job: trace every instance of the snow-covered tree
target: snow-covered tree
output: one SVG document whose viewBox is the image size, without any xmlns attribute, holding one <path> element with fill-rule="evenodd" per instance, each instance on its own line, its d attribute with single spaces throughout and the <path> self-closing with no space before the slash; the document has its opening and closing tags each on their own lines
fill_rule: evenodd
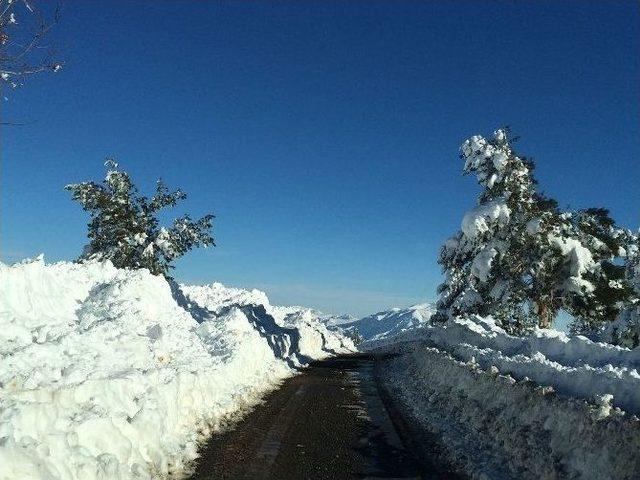
<svg viewBox="0 0 640 480">
<path fill-rule="evenodd" d="M 621 229 L 617 227 L 606 209 L 592 208 L 577 212 L 572 217 L 572 234 L 581 246 L 574 251 L 569 264 L 573 269 L 583 269 L 582 284 L 571 285 L 564 306 L 576 319 L 572 327 L 576 331 L 583 333 L 599 329 L 616 318 L 622 308 L 630 299 L 634 292 L 625 274 L 625 267 L 615 261 L 626 253 L 625 247 L 629 242 L 630 237 Z M 575 287 L 581 289 L 575 295 Z"/>
<path fill-rule="evenodd" d="M 604 209 L 589 209 L 577 213 L 561 212 L 556 202 L 537 191 L 533 162 L 516 154 L 511 146 L 512 140 L 508 129 L 500 129 L 489 139 L 477 135 L 464 142 L 461 148 L 465 174 L 475 174 L 482 189 L 476 207 L 464 216 L 460 231 L 443 245 L 439 260 L 445 274 L 445 282 L 439 287 L 438 318 L 467 314 L 494 315 L 509 331 L 522 332 L 536 325 L 543 328 L 550 327 L 560 308 L 564 308 L 587 325 L 613 319 L 626 292 L 621 270 L 612 262 L 620 247 L 614 223 Z"/>
<path fill-rule="evenodd" d="M 624 267 L 624 281 L 613 281 L 616 287 L 622 288 L 618 285 L 626 283 L 631 290 L 625 302 L 620 302 L 622 306 L 615 320 L 605 328 L 602 336 L 604 340 L 615 344 L 633 348 L 640 346 L 640 232 L 634 234 L 625 230 L 620 236 L 625 240 L 625 244 L 620 254 L 625 257 Z"/>
<path fill-rule="evenodd" d="M 0 85 L 12 88 L 16 88 L 23 84 L 28 76 L 46 71 L 55 72 L 61 69 L 62 63 L 57 59 L 55 51 L 44 42 L 52 26 L 58 22 L 60 13 L 59 7 L 53 9 L 50 15 L 43 14 L 41 10 L 37 9 L 31 0 L 0 0 Z"/>
<path fill-rule="evenodd" d="M 173 261 L 195 247 L 202 246 L 215 245 L 210 232 L 212 225 L 213 215 L 207 215 L 194 222 L 187 214 L 175 220 L 171 227 L 161 227 L 157 217 L 159 211 L 164 208 L 174 206 L 187 196 L 180 189 L 171 193 L 162 181 L 158 180 L 155 194 L 150 199 L 139 195 L 128 174 L 118 168 L 118 164 L 109 159 L 105 164 L 108 173 L 102 184 L 87 182 L 67 185 L 65 188 L 73 193 L 73 199 L 81 203 L 84 210 L 90 212 L 91 220 L 88 226 L 89 242 L 80 258 L 110 259 L 117 268 L 147 268 L 154 274 L 167 275 Z"/>
<path fill-rule="evenodd" d="M 485 315 L 492 314 L 514 330 L 523 329 L 531 320 L 525 305 L 527 289 L 527 272 L 530 243 L 527 227 L 530 220 L 545 213 L 550 214 L 556 210 L 555 203 L 537 194 L 535 190 L 535 181 L 532 175 L 533 163 L 527 159 L 516 155 L 511 146 L 509 129 L 499 129 L 490 140 L 480 136 L 473 136 L 462 144 L 461 151 L 465 174 L 475 174 L 482 189 L 477 206 L 463 217 L 460 231 L 445 244 L 441 251 L 439 261 L 443 268 L 446 278 L 444 283 L 439 287 L 440 299 L 438 303 L 440 316 L 460 315 L 474 313 Z"/>
</svg>

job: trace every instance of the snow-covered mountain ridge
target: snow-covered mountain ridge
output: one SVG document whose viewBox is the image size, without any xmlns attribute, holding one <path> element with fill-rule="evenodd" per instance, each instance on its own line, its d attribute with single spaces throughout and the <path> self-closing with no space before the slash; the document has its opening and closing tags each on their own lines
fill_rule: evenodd
<svg viewBox="0 0 640 480">
<path fill-rule="evenodd" d="M 357 330 L 362 339 L 364 345 L 369 345 L 394 342 L 401 335 L 408 334 L 426 325 L 435 311 L 435 305 L 428 303 L 423 303 L 404 308 L 394 308 L 367 316 L 357 320 L 342 316 L 338 318 L 342 321 L 337 321 L 332 318 L 328 325 L 335 329 L 340 329 L 353 336 Z"/>
</svg>

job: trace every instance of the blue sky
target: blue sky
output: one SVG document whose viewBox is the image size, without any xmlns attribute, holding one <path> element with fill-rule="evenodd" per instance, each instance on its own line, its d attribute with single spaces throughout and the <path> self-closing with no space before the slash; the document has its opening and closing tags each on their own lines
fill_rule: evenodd
<svg viewBox="0 0 640 480">
<path fill-rule="evenodd" d="M 463 213 L 473 207 L 478 190 L 472 178 L 462 177 L 457 148 L 467 136 L 508 124 L 520 136 L 519 152 L 535 158 L 541 189 L 567 207 L 605 206 L 623 226 L 638 227 L 640 209 L 640 32 L 640 5 L 636 2 L 467 1 L 413 2 L 404 1 L 84 2 L 67 0 L 54 38 L 68 65 L 59 75 L 35 78 L 1 104 L 3 121 L 26 122 L 22 127 L 2 127 L 1 258 L 8 262 L 43 252 L 48 260 L 73 259 L 84 245 L 87 217 L 62 188 L 68 182 L 102 178 L 104 157 L 113 155 L 145 191 L 151 190 L 157 177 L 190 193 L 182 209 L 196 215 L 215 212 L 217 248 L 193 252 L 177 263 L 176 278 L 190 282 L 215 282 L 266 289 L 274 303 L 310 305 L 328 311 L 361 314 L 433 299 L 441 278 L 436 259 L 440 244 L 458 229 Z"/>
</svg>

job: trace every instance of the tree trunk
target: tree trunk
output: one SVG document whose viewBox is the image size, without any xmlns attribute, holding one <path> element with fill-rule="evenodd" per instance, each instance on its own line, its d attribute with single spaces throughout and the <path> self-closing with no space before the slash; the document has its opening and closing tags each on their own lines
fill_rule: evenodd
<svg viewBox="0 0 640 480">
<path fill-rule="evenodd" d="M 549 302 L 545 299 L 539 299 L 536 303 L 537 307 L 538 323 L 539 328 L 550 328 L 552 321 L 552 311 L 549 305 Z"/>
</svg>

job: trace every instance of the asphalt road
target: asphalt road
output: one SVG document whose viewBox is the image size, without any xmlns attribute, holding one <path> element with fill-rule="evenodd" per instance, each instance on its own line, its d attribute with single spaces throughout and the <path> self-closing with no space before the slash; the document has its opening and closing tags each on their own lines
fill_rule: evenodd
<svg viewBox="0 0 640 480">
<path fill-rule="evenodd" d="M 314 364 L 299 375 L 288 380 L 232 430 L 212 437 L 203 451 L 192 480 L 227 479 L 330 479 L 353 478 L 401 478 L 456 479 L 442 467 L 410 447 L 416 440 L 410 439 L 406 423 L 378 390 L 374 372 L 375 358 L 366 354 L 335 358 Z"/>
</svg>

